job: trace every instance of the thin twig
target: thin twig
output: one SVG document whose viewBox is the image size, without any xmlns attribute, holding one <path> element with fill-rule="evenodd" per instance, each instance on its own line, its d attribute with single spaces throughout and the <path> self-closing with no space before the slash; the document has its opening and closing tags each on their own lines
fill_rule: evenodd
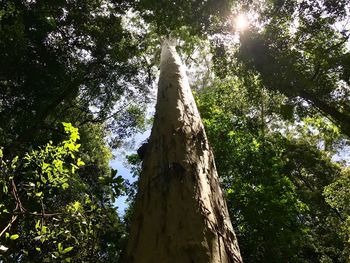
<svg viewBox="0 0 350 263">
<path fill-rule="evenodd" d="M 13 215 L 11 220 L 5 228 L 1 231 L 0 236 L 1 237 L 6 231 L 6 230 L 10 228 L 16 220 L 18 216 L 19 215 Z"/>
</svg>

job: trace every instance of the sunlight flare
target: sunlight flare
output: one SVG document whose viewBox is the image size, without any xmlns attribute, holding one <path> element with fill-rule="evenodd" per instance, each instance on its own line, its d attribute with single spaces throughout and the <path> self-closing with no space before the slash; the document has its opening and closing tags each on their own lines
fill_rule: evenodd
<svg viewBox="0 0 350 263">
<path fill-rule="evenodd" d="M 241 31 L 245 30 L 248 26 L 249 25 L 248 20 L 246 16 L 247 15 L 242 14 L 238 14 L 235 19 L 235 26 L 238 31 Z"/>
</svg>

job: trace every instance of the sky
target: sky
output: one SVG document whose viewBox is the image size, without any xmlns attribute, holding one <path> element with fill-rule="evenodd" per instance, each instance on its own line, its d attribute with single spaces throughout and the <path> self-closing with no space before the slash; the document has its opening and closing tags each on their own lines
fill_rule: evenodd
<svg viewBox="0 0 350 263">
<path fill-rule="evenodd" d="M 134 154 L 144 141 L 149 137 L 151 128 L 150 126 L 145 132 L 136 134 L 131 140 L 133 141 L 131 148 L 118 150 L 113 151 L 113 155 L 116 157 L 109 163 L 111 167 L 118 170 L 118 175 L 121 175 L 125 180 L 129 180 L 130 183 L 135 181 L 136 178 L 133 177 L 127 164 L 126 157 L 127 155 Z M 116 199 L 115 205 L 117 209 L 119 215 L 124 215 L 125 210 L 128 206 L 126 200 L 127 196 L 122 196 Z"/>
</svg>

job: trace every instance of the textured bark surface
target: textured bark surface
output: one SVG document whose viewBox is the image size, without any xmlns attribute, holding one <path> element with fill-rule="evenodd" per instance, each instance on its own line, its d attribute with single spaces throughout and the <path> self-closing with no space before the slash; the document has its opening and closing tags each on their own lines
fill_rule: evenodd
<svg viewBox="0 0 350 263">
<path fill-rule="evenodd" d="M 161 69 L 155 119 L 146 153 L 143 162 L 143 169 L 139 184 L 139 192 L 136 200 L 134 217 L 131 228 L 130 238 L 125 255 L 125 263 L 223 263 L 242 262 L 236 238 L 230 220 L 225 200 L 219 185 L 213 155 L 209 147 L 205 132 L 180 59 L 176 52 L 175 47 L 165 42 L 162 49 L 161 62 Z"/>
</svg>

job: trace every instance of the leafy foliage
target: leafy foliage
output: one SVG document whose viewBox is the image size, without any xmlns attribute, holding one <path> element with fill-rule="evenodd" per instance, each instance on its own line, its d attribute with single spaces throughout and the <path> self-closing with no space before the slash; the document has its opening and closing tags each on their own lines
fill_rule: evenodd
<svg viewBox="0 0 350 263">
<path fill-rule="evenodd" d="M 349 169 L 346 169 L 338 179 L 329 185 L 325 187 L 324 191 L 324 195 L 326 199 L 326 201 L 332 208 L 336 210 L 339 216 L 338 220 L 334 223 L 337 224 L 339 230 L 339 234 L 346 243 L 346 248 L 345 255 L 349 255 L 350 245 L 350 214 L 349 210 L 350 206 L 350 195 L 349 191 L 350 187 L 350 176 Z"/>
<path fill-rule="evenodd" d="M 6 1 L 0 5 L 0 59 L 3 65 L 0 70 L 1 104 L 0 110 L 1 114 L 0 121 L 2 125 L 0 135 L 4 140 L 1 144 L 6 148 L 11 147 L 12 153 L 36 140 L 40 146 L 47 141 L 45 135 L 62 121 L 68 121 L 81 125 L 88 123 L 101 123 L 114 117 L 114 121 L 109 123 L 116 136 L 119 130 L 122 138 L 129 128 L 120 129 L 119 124 L 124 122 L 125 118 L 118 121 L 127 112 L 129 100 L 133 100 L 136 106 L 144 103 L 146 97 L 139 94 L 147 91 L 147 84 L 139 73 L 145 65 L 135 59 L 143 53 L 141 43 L 135 41 L 130 33 L 123 25 L 121 15 L 125 14 L 129 5 L 127 0 L 117 4 L 112 1 Z M 127 98 L 128 102 L 123 102 L 121 98 Z M 119 108 L 114 107 L 119 100 Z"/>
<path fill-rule="evenodd" d="M 14 262 L 30 260 L 34 258 L 42 262 L 62 261 L 71 262 L 75 257 L 81 260 L 95 258 L 102 262 L 110 257 L 115 258 L 117 251 L 113 238 L 121 234 L 118 224 L 118 218 L 114 209 L 105 202 L 101 203 L 90 193 L 88 185 L 84 183 L 78 172 L 85 164 L 78 155 L 80 146 L 77 142 L 80 137 L 77 129 L 69 123 L 62 123 L 69 138 L 56 145 L 51 141 L 43 147 L 25 154 L 10 161 L 2 159 L 1 180 L 2 189 L 1 196 L 1 220 L 2 224 L 1 239 L 1 246 L 7 252 L 1 255 L 3 260 Z M 109 256 L 107 248 L 114 248 Z"/>
<path fill-rule="evenodd" d="M 349 110 L 349 76 L 348 72 L 349 64 L 349 50 L 346 46 L 350 36 L 346 29 L 346 17 L 349 11 L 349 4 L 345 1 L 322 1 L 318 2 L 310 1 L 290 1 L 281 5 L 280 1 L 272 1 L 271 5 L 266 5 L 263 10 L 254 10 L 260 14 L 258 26 L 253 26 L 248 30 L 240 35 L 240 45 L 239 50 L 236 54 L 236 58 L 245 65 L 245 69 L 257 71 L 266 88 L 279 91 L 290 98 L 291 105 L 308 110 L 305 104 L 298 103 L 298 96 L 329 118 L 336 124 L 349 136 L 350 115 Z"/>
<path fill-rule="evenodd" d="M 324 189 L 331 189 L 332 184 L 341 178 L 341 167 L 330 160 L 326 152 L 321 151 L 317 146 L 322 139 L 316 139 L 312 133 L 304 134 L 299 130 L 283 132 L 284 127 L 289 127 L 289 123 L 285 124 L 273 110 L 265 111 L 267 99 L 260 96 L 260 102 L 248 96 L 247 90 L 238 79 L 232 81 L 227 80 L 218 82 L 215 86 L 206 88 L 197 93 L 197 101 L 210 142 L 214 149 L 218 171 L 221 177 L 223 186 L 226 190 L 230 212 L 238 238 L 243 258 L 248 262 L 345 262 L 349 255 L 347 249 L 347 241 L 342 229 L 338 226 L 340 218 L 338 212 L 328 205 L 323 195 Z M 275 103 L 284 101 L 269 95 Z M 274 109 L 278 110 L 278 105 L 274 105 Z M 311 124 L 304 124 L 305 128 Z"/>
<path fill-rule="evenodd" d="M 345 155 L 343 147 L 348 145 L 350 116 L 349 99 L 349 33 L 345 21 L 349 15 L 349 1 L 295 1 L 171 1 L 129 0 L 38 1 L 0 1 L 0 138 L 1 144 L 0 159 L 0 260 L 7 262 L 116 262 L 126 240 L 132 205 L 121 222 L 113 204 L 116 198 L 126 191 L 132 202 L 136 189 L 136 183 L 128 185 L 117 172 L 108 166 L 112 155 L 109 146 L 119 147 L 124 139 L 143 128 L 145 108 L 148 92 L 157 71 L 161 38 L 170 35 L 180 38 L 180 48 L 186 62 L 200 69 L 198 74 L 191 75 L 199 107 L 211 144 L 215 151 L 217 164 L 245 262 L 346 262 L 349 257 L 349 172 L 342 163 L 334 162 L 334 156 Z M 232 15 L 241 11 L 257 14 L 249 29 L 238 33 L 233 31 Z M 134 155 L 128 158 L 136 175 L 140 172 L 140 159 Z"/>
<path fill-rule="evenodd" d="M 133 2 L 133 7 L 140 12 L 140 15 L 144 18 L 146 22 L 156 25 L 157 32 L 167 36 L 182 27 L 186 27 L 193 34 L 206 34 L 219 26 L 220 22 L 225 19 L 230 9 L 232 1 L 226 0 L 213 1 L 215 0 L 202 1 L 198 0 L 190 1 L 183 0 L 175 2 L 161 0 L 156 2 L 149 0 L 142 0 Z"/>
</svg>

